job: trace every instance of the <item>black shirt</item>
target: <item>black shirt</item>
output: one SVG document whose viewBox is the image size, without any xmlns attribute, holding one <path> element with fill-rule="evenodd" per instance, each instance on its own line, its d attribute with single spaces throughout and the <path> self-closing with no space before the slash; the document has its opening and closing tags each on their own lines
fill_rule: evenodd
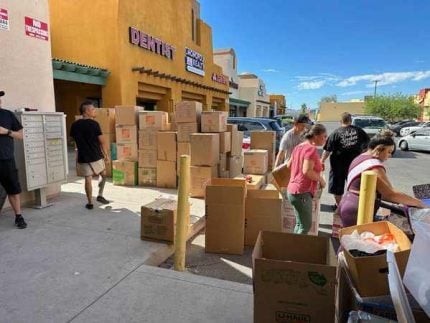
<svg viewBox="0 0 430 323">
<path fill-rule="evenodd" d="M 0 108 L 0 126 L 12 131 L 20 131 L 23 127 L 14 114 L 14 113 L 8 110 Z M 0 160 L 6 160 L 14 158 L 14 143 L 13 138 L 6 134 L 4 135 L 0 135 Z"/>
<path fill-rule="evenodd" d="M 81 119 L 76 121 L 72 124 L 70 132 L 70 136 L 75 140 L 78 151 L 78 163 L 87 163 L 96 161 L 102 159 L 103 155 L 98 137 L 102 134 L 101 129 L 98 123 L 91 119 Z"/>
<path fill-rule="evenodd" d="M 331 152 L 330 160 L 331 166 L 343 165 L 349 168 L 349 165 L 353 159 L 366 149 L 369 141 L 369 137 L 361 128 L 351 125 L 345 127 L 341 127 L 337 129 L 332 133 L 330 135 L 324 147 L 324 150 Z"/>
</svg>

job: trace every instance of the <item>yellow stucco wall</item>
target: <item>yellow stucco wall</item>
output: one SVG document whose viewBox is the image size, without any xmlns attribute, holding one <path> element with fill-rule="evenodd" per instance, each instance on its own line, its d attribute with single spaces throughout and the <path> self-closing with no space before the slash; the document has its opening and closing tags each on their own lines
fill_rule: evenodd
<svg viewBox="0 0 430 323">
<path fill-rule="evenodd" d="M 342 113 L 347 112 L 353 114 L 359 114 L 364 115 L 364 102 L 360 101 L 361 102 L 326 102 L 320 103 L 320 109 L 318 115 L 318 122 L 331 121 L 339 121 Z"/>
<path fill-rule="evenodd" d="M 157 109 L 171 111 L 174 103 L 183 100 L 183 91 L 195 94 L 208 110 L 214 106 L 226 110 L 228 94 L 217 92 L 139 72 L 132 72 L 132 67 L 142 67 L 209 86 L 228 91 L 228 85 L 223 85 L 212 81 L 212 73 L 222 74 L 221 68 L 213 63 L 212 48 L 212 29 L 200 19 L 196 19 L 196 30 L 201 40 L 200 44 L 192 40 L 191 15 L 192 8 L 198 11 L 198 4 L 192 0 L 159 0 L 155 1 L 149 0 L 120 1 L 116 0 L 93 0 L 90 5 L 87 0 L 50 0 L 50 8 L 52 29 L 53 57 L 108 69 L 111 73 L 106 84 L 102 89 L 103 106 L 107 107 L 115 105 L 134 105 L 140 89 L 145 92 L 152 91 L 156 93 L 161 92 L 163 97 L 157 104 Z M 175 51 L 173 60 L 129 43 L 129 27 L 133 27 L 174 46 Z M 204 77 L 185 71 L 185 46 L 204 56 Z"/>
</svg>

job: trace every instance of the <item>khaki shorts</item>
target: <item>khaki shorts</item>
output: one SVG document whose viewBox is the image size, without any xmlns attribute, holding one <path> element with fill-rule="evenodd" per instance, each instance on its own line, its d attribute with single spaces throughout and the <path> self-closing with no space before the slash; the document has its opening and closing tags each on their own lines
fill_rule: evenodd
<svg viewBox="0 0 430 323">
<path fill-rule="evenodd" d="M 101 174 L 105 169 L 105 164 L 103 159 L 94 162 L 86 163 L 77 163 L 76 166 L 77 175 L 80 176 L 86 177 L 87 176 L 95 176 Z"/>
</svg>

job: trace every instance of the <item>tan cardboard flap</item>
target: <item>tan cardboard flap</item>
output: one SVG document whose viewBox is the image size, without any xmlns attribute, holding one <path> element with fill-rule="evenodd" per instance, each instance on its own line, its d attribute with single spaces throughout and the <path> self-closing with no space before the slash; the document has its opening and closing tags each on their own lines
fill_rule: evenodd
<svg viewBox="0 0 430 323">
<path fill-rule="evenodd" d="M 216 178 L 212 178 L 210 186 L 223 186 L 236 187 L 240 187 L 244 188 L 246 187 L 246 183 L 244 179 L 234 179 Z"/>
<path fill-rule="evenodd" d="M 247 193 L 247 198 L 258 199 L 280 199 L 282 198 L 278 191 L 269 189 L 269 190 L 263 189 L 265 190 L 249 190 Z"/>
</svg>

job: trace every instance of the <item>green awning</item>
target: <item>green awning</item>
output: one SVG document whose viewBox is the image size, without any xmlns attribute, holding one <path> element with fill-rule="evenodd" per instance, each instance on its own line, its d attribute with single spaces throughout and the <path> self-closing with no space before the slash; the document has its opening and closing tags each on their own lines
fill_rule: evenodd
<svg viewBox="0 0 430 323">
<path fill-rule="evenodd" d="M 54 79 L 62 80 L 85 83 L 89 84 L 104 85 L 106 84 L 106 80 L 110 73 L 107 69 L 99 68 L 61 60 L 53 58 L 52 61 L 53 71 L 53 75 Z"/>
<path fill-rule="evenodd" d="M 248 101 L 238 99 L 234 98 L 229 98 L 229 104 L 238 106 L 245 107 L 247 108 L 250 104 L 250 102 Z"/>
</svg>

